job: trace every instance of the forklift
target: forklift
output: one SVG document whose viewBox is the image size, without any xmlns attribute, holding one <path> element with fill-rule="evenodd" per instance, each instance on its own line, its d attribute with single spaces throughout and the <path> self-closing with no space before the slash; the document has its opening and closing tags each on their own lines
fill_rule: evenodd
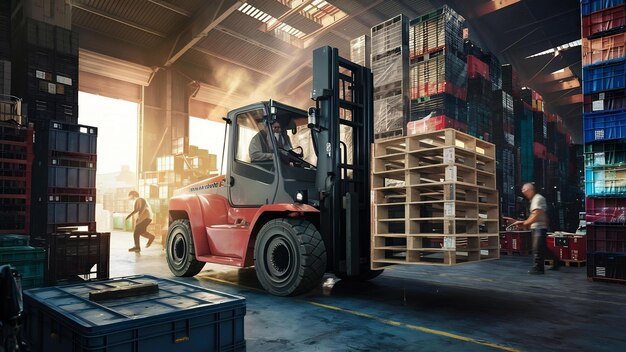
<svg viewBox="0 0 626 352">
<path fill-rule="evenodd" d="M 383 270 L 370 270 L 371 197 L 370 186 L 371 145 L 373 141 L 373 91 L 371 70 L 340 57 L 336 48 L 326 46 L 313 50 L 313 76 L 311 96 L 316 105 L 306 111 L 270 100 L 232 110 L 226 115 L 224 158 L 226 162 L 225 174 L 195 183 L 177 191 L 169 203 L 169 229 L 165 247 L 168 266 L 175 275 L 189 277 L 198 274 L 206 262 L 243 267 L 255 267 L 256 275 L 263 288 L 272 294 L 282 296 L 298 295 L 317 286 L 325 273 L 331 273 L 344 280 L 369 280 L 379 275 Z"/>
</svg>

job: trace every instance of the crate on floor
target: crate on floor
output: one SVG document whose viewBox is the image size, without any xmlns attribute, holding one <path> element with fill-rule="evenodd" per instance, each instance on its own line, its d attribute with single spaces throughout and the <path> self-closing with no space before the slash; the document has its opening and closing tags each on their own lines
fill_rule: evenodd
<svg viewBox="0 0 626 352">
<path fill-rule="evenodd" d="M 501 254 L 526 256 L 531 254 L 532 246 L 531 235 L 531 231 L 504 231 L 500 233 Z"/>
<path fill-rule="evenodd" d="M 614 253 L 596 252 L 594 253 L 590 253 L 588 257 L 587 270 L 587 277 L 592 280 L 597 281 L 604 281 L 619 282 L 626 285 L 626 253 Z"/>
<path fill-rule="evenodd" d="M 45 249 L 28 246 L 13 246 L 11 247 L 0 247 L 0 265 L 10 264 L 20 274 L 22 282 L 22 288 L 25 289 L 39 287 L 44 284 L 44 270 L 46 255 Z"/>
<path fill-rule="evenodd" d="M 546 244 L 549 251 L 551 251 L 558 260 L 566 262 L 585 262 L 587 259 L 587 238 L 584 236 L 566 233 L 555 232 L 554 234 L 548 234 L 546 240 Z"/>
<path fill-rule="evenodd" d="M 34 350 L 43 352 L 52 351 L 158 351 L 244 351 L 246 346 L 244 336 L 244 320 L 246 305 L 244 298 L 169 279 L 143 275 L 103 281 L 77 284 L 61 287 L 51 287 L 29 290 L 24 293 L 25 335 Z M 156 292 L 136 296 L 98 301 L 90 300 L 94 293 L 132 287 L 133 285 L 156 286 Z"/>
<path fill-rule="evenodd" d="M 46 282 L 49 284 L 54 284 L 67 280 L 72 280 L 78 277 L 85 279 L 94 279 L 101 280 L 109 278 L 110 249 L 110 233 L 106 232 L 72 232 L 68 233 L 55 233 L 46 235 L 38 238 L 38 243 L 48 249 L 48 264 Z"/>
</svg>

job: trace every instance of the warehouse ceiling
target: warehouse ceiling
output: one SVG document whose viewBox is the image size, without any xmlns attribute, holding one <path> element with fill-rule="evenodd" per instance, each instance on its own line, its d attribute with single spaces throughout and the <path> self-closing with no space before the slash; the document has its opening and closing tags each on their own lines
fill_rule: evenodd
<svg viewBox="0 0 626 352">
<path fill-rule="evenodd" d="M 447 4 L 467 19 L 471 38 L 499 57 L 502 63 L 510 63 L 518 70 L 523 85 L 531 87 L 543 95 L 549 110 L 562 116 L 577 142 L 581 142 L 582 98 L 580 85 L 581 69 L 580 45 L 532 57 L 536 54 L 580 39 L 580 5 L 578 0 L 545 1 L 539 0 L 253 0 L 244 1 L 224 0 L 133 0 L 70 0 L 72 7 L 72 25 L 79 32 L 81 49 L 121 59 L 154 71 L 168 67 L 174 69 L 200 84 L 211 87 L 212 97 L 225 97 L 215 104 L 230 108 L 229 104 L 246 99 L 260 100 L 272 98 L 305 107 L 310 104 L 308 100 L 311 78 L 311 50 L 322 45 L 337 46 L 342 56 L 349 57 L 349 40 L 369 32 L 371 27 L 401 13 L 412 19 Z"/>
</svg>

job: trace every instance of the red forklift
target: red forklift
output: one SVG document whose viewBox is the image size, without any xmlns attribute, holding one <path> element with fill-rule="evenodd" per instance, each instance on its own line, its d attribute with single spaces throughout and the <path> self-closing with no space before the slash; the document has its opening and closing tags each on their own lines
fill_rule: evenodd
<svg viewBox="0 0 626 352">
<path fill-rule="evenodd" d="M 165 248 L 169 268 L 177 276 L 193 276 L 200 272 L 206 262 L 243 267 L 254 267 L 259 281 L 265 290 L 279 296 L 297 295 L 315 287 L 326 273 L 332 273 L 341 279 L 367 280 L 378 276 L 383 270 L 370 270 L 370 246 L 371 216 L 370 191 L 370 157 L 373 138 L 372 74 L 370 70 L 340 57 L 336 48 L 326 46 L 313 50 L 313 67 L 312 98 L 316 105 L 305 111 L 270 100 L 235 109 L 227 114 L 226 121 L 224 156 L 226 163 L 225 174 L 196 183 L 178 191 L 169 203 L 169 229 Z"/>
</svg>

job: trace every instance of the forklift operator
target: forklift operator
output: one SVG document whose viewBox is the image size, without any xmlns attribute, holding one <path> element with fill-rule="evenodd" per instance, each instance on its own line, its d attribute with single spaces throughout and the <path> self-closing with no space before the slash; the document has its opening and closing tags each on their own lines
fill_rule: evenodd
<svg viewBox="0 0 626 352">
<path fill-rule="evenodd" d="M 276 144 L 279 149 L 279 153 L 281 154 L 281 159 L 287 161 L 289 160 L 288 151 L 292 149 L 291 141 L 282 131 L 281 124 L 277 121 L 272 122 L 272 133 L 270 136 L 264 128 L 264 124 L 260 124 L 260 130 L 252 139 L 249 146 L 249 153 L 252 162 L 273 160 L 273 145 L 270 138 L 274 138 Z"/>
</svg>

